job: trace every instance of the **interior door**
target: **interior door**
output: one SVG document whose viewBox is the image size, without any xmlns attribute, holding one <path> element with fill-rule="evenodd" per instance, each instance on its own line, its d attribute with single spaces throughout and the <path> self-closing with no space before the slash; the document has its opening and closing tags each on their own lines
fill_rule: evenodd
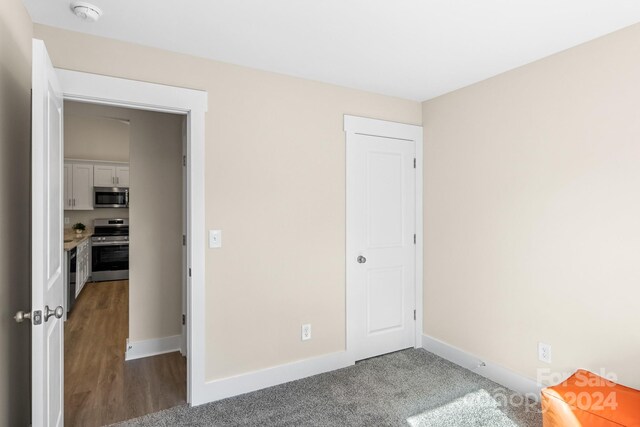
<svg viewBox="0 0 640 427">
<path fill-rule="evenodd" d="M 33 43 L 32 110 L 32 300 L 32 423 L 33 427 L 48 426 L 61 426 L 63 422 L 63 342 L 64 326 L 62 316 L 64 312 L 63 291 L 64 287 L 63 260 L 63 100 L 60 86 L 43 42 L 35 39 Z"/>
<path fill-rule="evenodd" d="M 347 179 L 348 219 L 347 223 L 348 247 L 347 259 L 349 276 L 347 285 L 355 302 L 349 315 L 350 332 L 355 358 L 359 360 L 414 346 L 415 336 L 415 193 L 415 143 L 411 141 L 367 135 L 353 134 L 348 136 Z"/>
</svg>

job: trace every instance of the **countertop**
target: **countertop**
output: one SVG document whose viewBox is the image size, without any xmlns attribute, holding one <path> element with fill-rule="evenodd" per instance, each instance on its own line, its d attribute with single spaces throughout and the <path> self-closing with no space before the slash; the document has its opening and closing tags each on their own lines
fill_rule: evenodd
<svg viewBox="0 0 640 427">
<path fill-rule="evenodd" d="M 79 244 L 88 239 L 93 235 L 93 229 L 88 228 L 82 233 L 81 237 L 77 237 L 74 230 L 70 229 L 64 229 L 63 238 L 64 236 L 64 242 L 63 246 L 65 251 L 68 251 L 78 246 Z"/>
</svg>

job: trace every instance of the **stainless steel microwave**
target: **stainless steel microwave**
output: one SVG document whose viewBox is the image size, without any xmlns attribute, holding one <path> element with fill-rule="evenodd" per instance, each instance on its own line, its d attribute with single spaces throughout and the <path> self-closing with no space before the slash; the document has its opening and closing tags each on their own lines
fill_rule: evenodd
<svg viewBox="0 0 640 427">
<path fill-rule="evenodd" d="M 94 187 L 94 208 L 129 208 L 129 188 L 115 187 Z"/>
</svg>

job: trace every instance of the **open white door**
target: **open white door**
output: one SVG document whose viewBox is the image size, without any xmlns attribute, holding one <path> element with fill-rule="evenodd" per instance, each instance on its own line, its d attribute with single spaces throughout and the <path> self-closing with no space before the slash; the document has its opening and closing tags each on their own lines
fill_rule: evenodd
<svg viewBox="0 0 640 427">
<path fill-rule="evenodd" d="M 63 291 L 64 287 L 63 260 L 63 195 L 62 176 L 63 154 L 63 100 L 61 88 L 43 42 L 39 40 L 33 40 L 32 112 L 32 313 L 32 423 L 34 427 L 63 425 L 64 384 L 63 367 L 64 354 Z"/>
</svg>

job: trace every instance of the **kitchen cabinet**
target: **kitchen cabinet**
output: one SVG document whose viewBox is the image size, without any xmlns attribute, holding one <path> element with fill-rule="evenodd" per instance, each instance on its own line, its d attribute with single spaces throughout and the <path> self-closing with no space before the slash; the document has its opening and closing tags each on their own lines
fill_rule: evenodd
<svg viewBox="0 0 640 427">
<path fill-rule="evenodd" d="M 91 269 L 90 256 L 91 251 L 90 242 L 89 238 L 77 245 L 76 260 L 77 264 L 76 269 L 76 297 L 79 295 L 84 286 L 87 282 L 91 274 L 90 267 Z"/>
<path fill-rule="evenodd" d="M 99 187 L 129 187 L 129 166 L 121 165 L 112 165 L 94 164 L 94 186 Z"/>
<path fill-rule="evenodd" d="M 129 187 L 129 166 L 117 166 L 116 169 L 116 182 L 119 187 Z"/>
<path fill-rule="evenodd" d="M 94 175 L 93 164 L 85 163 L 77 163 L 65 162 L 64 167 L 64 210 L 93 210 L 93 183 Z"/>
</svg>

